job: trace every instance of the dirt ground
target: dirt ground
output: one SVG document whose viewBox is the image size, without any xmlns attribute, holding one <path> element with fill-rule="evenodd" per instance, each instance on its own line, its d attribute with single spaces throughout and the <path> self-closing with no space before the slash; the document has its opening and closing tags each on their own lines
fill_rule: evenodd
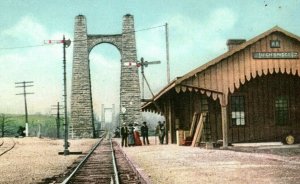
<svg viewBox="0 0 300 184">
<path fill-rule="evenodd" d="M 14 149 L 0 157 L 0 169 L 1 173 L 0 182 L 2 184 L 28 184 L 37 183 L 41 181 L 45 178 L 51 177 L 62 173 L 81 155 L 67 155 L 69 156 L 58 155 L 58 151 L 59 152 L 63 151 L 63 140 L 55 140 L 53 139 L 28 137 L 26 138 L 13 138 L 17 144 Z M 97 140 L 93 139 L 84 139 L 80 140 L 69 140 L 71 146 L 69 150 L 72 151 L 80 151 L 87 152 Z M 3 140 L 10 139 L 12 138 L 1 138 Z"/>
<path fill-rule="evenodd" d="M 164 145 L 155 145 L 155 139 L 151 136 L 149 146 L 123 147 L 123 149 L 126 154 L 142 174 L 155 184 L 167 184 L 226 183 L 240 184 L 241 183 L 265 183 L 294 183 L 299 183 L 300 179 L 300 145 L 286 146 L 236 146 L 232 147 L 228 150 L 212 149 L 208 150 L 203 148 L 184 146 L 178 146 L 174 144 Z M 72 155 L 66 156 L 58 155 L 58 152 L 63 150 L 63 141 L 59 140 L 32 138 L 14 139 L 18 143 L 11 152 L 0 157 L 0 168 L 1 172 L 0 183 L 18 183 L 22 184 L 37 183 L 41 182 L 43 178 L 48 178 L 65 172 L 72 163 L 78 159 L 80 155 Z M 71 144 L 70 151 L 80 151 L 87 152 L 97 140 L 95 139 L 83 139 L 79 140 L 70 140 Z M 115 140 L 120 142 L 120 138 Z"/>
<path fill-rule="evenodd" d="M 300 145 L 267 147 L 238 146 L 232 147 L 228 150 L 214 149 L 208 149 L 195 147 L 171 145 L 155 145 L 155 140 L 151 138 L 149 146 L 125 147 L 123 149 L 127 155 L 143 174 L 149 177 L 151 182 L 157 184 L 162 184 L 219 183 L 235 183 L 233 184 L 248 183 L 255 184 L 266 183 L 299 183 L 300 179 Z"/>
</svg>

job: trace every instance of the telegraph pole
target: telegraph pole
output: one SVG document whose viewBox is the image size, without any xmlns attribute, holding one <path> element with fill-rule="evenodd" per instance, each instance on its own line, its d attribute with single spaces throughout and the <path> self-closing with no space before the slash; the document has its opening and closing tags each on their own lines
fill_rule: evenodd
<svg viewBox="0 0 300 184">
<path fill-rule="evenodd" d="M 22 87 L 23 89 L 23 93 L 15 94 L 18 95 L 22 95 L 24 96 L 25 110 L 25 133 L 27 138 L 29 134 L 28 125 L 28 113 L 27 104 L 27 100 L 26 96 L 30 94 L 34 94 L 35 93 L 30 93 L 26 92 L 26 88 L 28 87 L 32 87 L 33 85 L 32 86 L 33 81 L 25 81 L 21 82 L 15 82 L 16 88 L 18 88 Z"/>
<path fill-rule="evenodd" d="M 168 25 L 166 22 L 165 26 L 166 42 L 166 53 L 167 69 L 167 81 L 169 85 L 170 82 L 170 72 L 169 57 L 169 47 L 168 32 Z"/>
<path fill-rule="evenodd" d="M 57 105 L 53 105 L 53 106 L 57 111 L 56 115 L 56 119 L 57 133 L 57 137 L 59 140 L 60 136 L 60 119 L 61 121 L 60 114 L 60 109 L 64 108 L 60 105 L 59 106 L 59 102 L 57 102 Z"/>
</svg>

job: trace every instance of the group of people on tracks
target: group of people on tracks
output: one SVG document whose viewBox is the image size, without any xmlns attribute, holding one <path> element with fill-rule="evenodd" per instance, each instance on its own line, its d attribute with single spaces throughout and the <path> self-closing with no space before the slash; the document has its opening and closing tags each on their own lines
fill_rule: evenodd
<svg viewBox="0 0 300 184">
<path fill-rule="evenodd" d="M 143 140 L 141 142 L 140 137 L 140 135 L 138 126 L 140 126 L 136 123 L 132 124 L 130 123 L 127 127 L 126 123 L 123 123 L 123 124 L 120 131 L 121 137 L 121 144 L 122 148 L 124 145 L 125 147 L 129 146 L 134 146 L 149 145 L 149 137 L 148 139 L 149 133 L 149 127 L 147 126 L 147 122 L 144 121 L 141 126 L 140 129 L 141 135 Z M 160 144 L 163 144 L 165 135 L 165 124 L 160 121 L 159 121 L 157 127 L 156 125 L 155 134 L 158 135 Z"/>
</svg>

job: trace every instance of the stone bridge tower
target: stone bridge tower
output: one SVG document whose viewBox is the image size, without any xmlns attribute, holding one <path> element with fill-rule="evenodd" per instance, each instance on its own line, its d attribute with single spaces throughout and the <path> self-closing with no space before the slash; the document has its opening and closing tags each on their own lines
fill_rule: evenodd
<svg viewBox="0 0 300 184">
<path fill-rule="evenodd" d="M 141 123 L 140 98 L 140 91 L 138 69 L 135 65 L 137 61 L 137 56 L 134 23 L 134 19 L 132 15 L 128 14 L 123 17 L 123 26 L 121 34 L 109 35 L 103 35 L 99 34 L 95 35 L 87 34 L 87 25 L 85 16 L 79 15 L 75 17 L 75 29 L 74 33 L 73 56 L 72 86 L 71 97 L 71 128 L 74 137 L 93 137 L 95 136 L 94 132 L 93 109 L 91 85 L 89 53 L 97 45 L 103 43 L 108 43 L 114 45 L 120 52 L 121 57 L 120 94 L 120 108 L 124 112 L 120 112 L 120 116 L 121 122 L 127 123 L 136 121 Z"/>
</svg>

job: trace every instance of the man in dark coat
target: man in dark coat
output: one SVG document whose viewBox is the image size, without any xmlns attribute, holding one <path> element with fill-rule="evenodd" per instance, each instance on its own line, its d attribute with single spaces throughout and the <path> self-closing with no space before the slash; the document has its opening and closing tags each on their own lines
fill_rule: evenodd
<svg viewBox="0 0 300 184">
<path fill-rule="evenodd" d="M 146 123 L 147 122 L 143 122 L 141 128 L 141 134 L 143 138 L 143 144 L 146 145 L 146 142 L 148 146 L 149 145 L 148 132 L 148 127 Z"/>
<path fill-rule="evenodd" d="M 123 148 L 124 144 L 126 148 L 128 145 L 127 141 L 128 133 L 128 129 L 125 123 L 123 123 L 123 126 L 121 128 L 121 133 L 122 141 L 121 144 Z"/>
</svg>

